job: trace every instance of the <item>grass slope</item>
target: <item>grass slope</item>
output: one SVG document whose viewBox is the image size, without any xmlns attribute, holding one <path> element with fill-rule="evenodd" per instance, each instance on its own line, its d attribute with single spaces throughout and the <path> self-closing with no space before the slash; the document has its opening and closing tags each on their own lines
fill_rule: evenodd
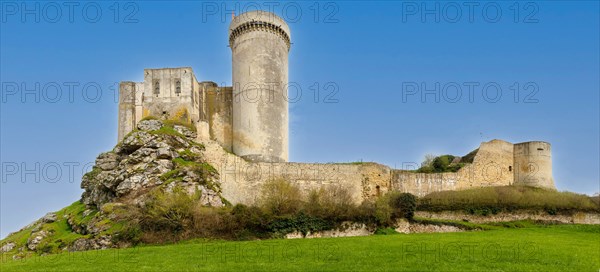
<svg viewBox="0 0 600 272">
<path fill-rule="evenodd" d="M 524 228 L 496 228 L 486 231 L 453 233 L 378 235 L 367 237 L 230 242 L 208 241 L 189 241 L 177 244 L 161 246 L 145 246 L 127 249 L 66 253 L 13 261 L 7 256 L 2 256 L 1 271 L 190 271 L 387 271 L 598 271 L 600 267 L 600 226 L 571 225 L 538 226 L 530 225 Z"/>
</svg>

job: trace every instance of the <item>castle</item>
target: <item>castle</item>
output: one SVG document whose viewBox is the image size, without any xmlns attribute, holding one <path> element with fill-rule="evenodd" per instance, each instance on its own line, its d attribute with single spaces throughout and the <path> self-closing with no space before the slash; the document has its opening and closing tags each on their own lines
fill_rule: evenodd
<svg viewBox="0 0 600 272">
<path fill-rule="evenodd" d="M 420 196 L 436 191 L 465 189 L 474 187 L 518 184 L 555 189 L 552 174 L 551 147 L 549 143 L 536 141 L 514 144 L 500 140 L 485 142 L 477 149 L 472 161 L 454 173 L 419 173 L 414 171 L 393 169 L 377 163 L 326 164 L 288 163 L 288 108 L 287 95 L 288 73 L 288 55 L 291 45 L 290 29 L 284 20 L 272 13 L 261 11 L 251 11 L 235 17 L 229 27 L 229 44 L 232 51 L 232 86 L 221 86 L 209 81 L 198 82 L 190 67 L 155 69 L 144 69 L 144 82 L 120 82 L 118 140 L 122 140 L 127 133 L 131 132 L 139 121 L 149 116 L 178 120 L 195 125 L 197 132 L 197 140 L 207 144 L 207 160 L 218 168 L 223 190 L 223 196 L 233 203 L 248 203 L 257 197 L 257 188 L 269 180 L 276 178 L 284 178 L 305 189 L 315 188 L 335 184 L 348 188 L 357 202 L 394 190 L 413 193 Z"/>
<path fill-rule="evenodd" d="M 229 27 L 229 44 L 232 51 L 233 86 L 219 87 L 216 83 L 205 81 L 199 83 L 190 67 L 155 69 L 144 69 L 144 82 L 120 82 L 119 123 L 118 137 L 119 141 L 144 117 L 151 116 L 181 120 L 195 125 L 200 136 L 217 141 L 227 150 L 247 160 L 267 162 L 288 162 L 288 108 L 287 95 L 288 73 L 288 53 L 290 49 L 290 31 L 285 21 L 271 13 L 258 11 L 243 14 L 234 18 Z"/>
</svg>

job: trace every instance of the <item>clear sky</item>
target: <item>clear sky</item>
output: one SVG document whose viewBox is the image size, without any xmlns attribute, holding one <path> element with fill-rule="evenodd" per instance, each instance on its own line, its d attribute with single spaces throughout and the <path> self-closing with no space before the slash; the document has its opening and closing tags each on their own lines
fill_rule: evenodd
<svg viewBox="0 0 600 272">
<path fill-rule="evenodd" d="M 302 87 L 302 97 L 290 105 L 290 160 L 300 162 L 376 161 L 400 169 L 404 163 L 420 162 L 426 153 L 463 155 L 478 147 L 480 142 L 498 138 L 513 142 L 540 140 L 552 143 L 555 182 L 558 189 L 591 194 L 599 191 L 599 115 L 599 2 L 534 2 L 530 3 L 496 2 L 477 3 L 447 2 L 294 2 L 274 6 L 274 2 L 149 2 L 115 3 L 111 1 L 72 4 L 56 2 L 1 2 L 0 71 L 2 86 L 1 117 L 1 155 L 2 167 L 0 233 L 3 237 L 49 212 L 57 210 L 80 198 L 80 178 L 99 153 L 112 149 L 117 139 L 117 106 L 114 90 L 118 81 L 143 81 L 143 68 L 192 66 L 199 81 L 209 80 L 225 85 L 231 85 L 231 53 L 228 47 L 228 27 L 232 10 L 271 9 L 289 22 L 293 44 L 289 58 L 289 79 Z M 462 96 L 457 97 L 457 85 L 461 88 Z"/>
</svg>

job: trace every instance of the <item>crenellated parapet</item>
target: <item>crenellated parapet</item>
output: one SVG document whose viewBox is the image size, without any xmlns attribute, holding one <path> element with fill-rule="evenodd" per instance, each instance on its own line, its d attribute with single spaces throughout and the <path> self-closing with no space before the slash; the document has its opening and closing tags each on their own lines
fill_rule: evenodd
<svg viewBox="0 0 600 272">
<path fill-rule="evenodd" d="M 255 31 L 261 31 L 268 32 L 274 34 L 278 36 L 285 42 L 287 46 L 289 52 L 291 45 L 291 41 L 289 35 L 282 27 L 269 22 L 255 21 L 251 21 L 242 24 L 238 26 L 232 30 L 229 36 L 229 43 L 230 47 L 233 47 L 235 39 L 243 34 Z"/>
</svg>

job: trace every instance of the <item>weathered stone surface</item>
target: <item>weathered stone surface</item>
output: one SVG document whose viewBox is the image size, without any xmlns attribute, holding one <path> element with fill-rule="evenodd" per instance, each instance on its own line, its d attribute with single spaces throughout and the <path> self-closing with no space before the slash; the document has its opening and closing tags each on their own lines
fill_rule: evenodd
<svg viewBox="0 0 600 272">
<path fill-rule="evenodd" d="M 113 152 L 107 152 L 99 155 L 96 160 L 96 166 L 101 169 L 106 171 L 107 170 L 111 170 L 118 166 L 118 155 Z"/>
<path fill-rule="evenodd" d="M 159 159 L 169 159 L 173 158 L 173 153 L 175 152 L 168 147 L 160 147 L 162 148 L 158 148 L 156 152 L 156 158 Z"/>
<path fill-rule="evenodd" d="M 81 186 L 85 190 L 82 196 L 82 200 L 86 205 L 100 207 L 105 204 L 131 195 L 134 202 L 144 201 L 145 197 L 141 196 L 151 188 L 159 186 L 165 182 L 162 177 L 171 170 L 178 168 L 177 180 L 171 180 L 168 186 L 182 186 L 190 189 L 190 194 L 201 191 L 201 200 L 204 205 L 217 206 L 223 206 L 223 202 L 217 185 L 213 186 L 217 191 L 200 185 L 205 184 L 213 184 L 213 176 L 200 175 L 198 171 L 187 165 L 201 164 L 203 150 L 200 145 L 193 143 L 191 138 L 168 134 L 154 133 L 149 133 L 145 131 L 136 131 L 131 133 L 111 152 L 101 154 L 96 160 L 97 164 L 93 171 L 83 177 Z M 155 130 L 163 126 L 162 122 L 158 120 L 145 120 L 138 128 L 146 130 Z M 172 160 L 179 157 L 179 151 L 186 154 L 186 165 L 176 165 Z M 174 126 L 181 134 L 191 137 L 196 137 L 188 128 L 181 126 Z"/>
<path fill-rule="evenodd" d="M 69 251 L 82 251 L 91 250 L 106 249 L 112 247 L 113 244 L 112 244 L 110 236 L 101 236 L 101 237 L 94 239 L 90 239 L 82 238 L 77 240 L 69 247 Z"/>
<path fill-rule="evenodd" d="M 158 130 L 163 127 L 163 123 L 158 120 L 143 120 L 138 123 L 137 128 L 140 130 L 147 131 L 151 131 Z"/>
<path fill-rule="evenodd" d="M 0 252 L 7 252 L 13 250 L 16 245 L 15 243 L 11 242 L 8 243 L 4 245 L 0 248 Z"/>
<path fill-rule="evenodd" d="M 57 219 L 57 217 L 55 213 L 49 212 L 51 213 L 48 213 L 44 216 L 41 218 L 41 222 L 46 223 L 51 223 L 56 221 Z"/>
<path fill-rule="evenodd" d="M 175 125 L 174 127 L 175 131 L 176 131 L 181 134 L 188 138 L 194 139 L 197 137 L 197 133 L 183 126 Z"/>
<path fill-rule="evenodd" d="M 156 136 L 144 131 L 137 131 L 130 134 L 124 138 L 122 142 L 113 149 L 114 153 L 121 154 L 127 155 L 132 153 L 143 146 L 147 143 L 156 138 Z"/>
<path fill-rule="evenodd" d="M 30 237 L 27 242 L 27 248 L 30 250 L 36 250 L 36 249 L 38 245 L 48 234 L 46 231 L 40 231 L 36 233 L 32 233 Z"/>
<path fill-rule="evenodd" d="M 398 219 L 395 225 L 395 231 L 400 232 L 398 233 L 403 233 L 407 234 L 411 232 L 410 229 L 410 223 L 405 219 Z"/>
<path fill-rule="evenodd" d="M 461 232 L 466 231 L 454 226 L 444 225 L 436 225 L 414 224 L 410 224 L 409 228 L 409 232 L 412 233 L 428 233 L 449 232 Z"/>
<path fill-rule="evenodd" d="M 218 193 L 211 189 L 210 189 L 203 185 L 197 185 L 197 190 L 201 192 L 201 194 L 200 201 L 202 205 L 216 207 L 220 207 L 224 206 L 224 204 L 221 197 Z"/>
<path fill-rule="evenodd" d="M 285 236 L 286 239 L 307 238 L 322 238 L 345 237 L 368 236 L 374 233 L 374 229 L 369 229 L 365 224 L 352 222 L 343 222 L 340 228 L 332 230 L 321 231 L 317 232 L 309 232 L 305 235 L 299 232 L 294 232 L 290 233 Z"/>
</svg>

